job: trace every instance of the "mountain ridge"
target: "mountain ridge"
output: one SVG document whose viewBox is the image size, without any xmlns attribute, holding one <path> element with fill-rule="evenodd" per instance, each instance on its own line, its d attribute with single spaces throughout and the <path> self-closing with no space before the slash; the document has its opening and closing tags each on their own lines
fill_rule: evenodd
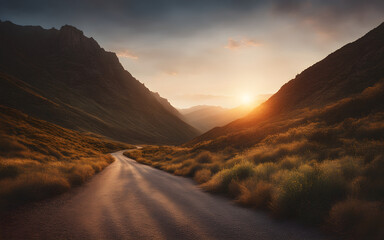
<svg viewBox="0 0 384 240">
<path fill-rule="evenodd" d="M 172 144 L 185 142 L 198 134 L 197 130 L 190 126 L 172 112 L 172 105 L 166 105 L 155 97 L 152 92 L 125 70 L 114 53 L 106 51 L 92 38 L 85 37 L 83 32 L 72 26 L 66 25 L 57 30 L 52 28 L 48 30 L 38 26 L 20 26 L 7 21 L 0 21 L 0 81 L 1 91 L 0 104 L 9 107 L 17 109 L 34 117 L 51 122 L 70 129 L 94 132 L 117 140 L 138 143 L 165 143 Z"/>
<path fill-rule="evenodd" d="M 332 104 L 343 99 L 357 95 L 366 89 L 373 86 L 384 78 L 384 30 L 384 22 L 359 39 L 344 46 L 330 54 L 326 57 L 303 71 L 294 78 L 282 86 L 279 91 L 245 117 L 234 121 L 222 127 L 215 128 L 187 143 L 186 146 L 191 146 L 195 144 L 218 148 L 219 137 L 224 143 L 236 145 L 234 138 L 241 142 L 248 141 L 247 146 L 254 144 L 261 140 L 263 135 L 260 130 L 271 121 L 279 121 L 285 119 L 290 119 L 299 118 L 309 110 L 314 109 L 319 109 L 329 104 Z M 256 135 L 260 137 L 251 138 Z M 245 146 L 237 146 L 241 148 Z"/>
</svg>

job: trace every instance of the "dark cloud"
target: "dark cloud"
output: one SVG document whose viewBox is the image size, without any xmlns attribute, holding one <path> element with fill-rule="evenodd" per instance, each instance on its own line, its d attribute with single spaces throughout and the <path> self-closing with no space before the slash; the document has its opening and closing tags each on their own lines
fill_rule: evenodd
<svg viewBox="0 0 384 240">
<path fill-rule="evenodd" d="M 279 14 L 293 14 L 299 16 L 312 16 L 318 18 L 319 21 L 326 22 L 334 21 L 335 19 L 342 20 L 346 17 L 352 17 L 358 15 L 364 14 L 373 10 L 381 13 L 384 9 L 384 1 L 380 0 L 314 0 L 310 1 L 306 0 L 288 0 L 284 1 L 273 1 L 272 7 L 275 12 Z"/>
<path fill-rule="evenodd" d="M 362 14 L 366 11 L 374 10 L 379 11 L 384 11 L 384 1 L 380 0 L 316 0 L 312 1 L 306 0 L 226 0 L 101 0 L 68 0 L 64 1 L 40 0 L 1 0 L 0 5 L 0 18 L 4 20 L 10 20 L 24 24 L 29 23 L 42 25 L 48 27 L 59 26 L 67 23 L 82 27 L 97 29 L 111 26 L 130 33 L 150 32 L 177 35 L 184 35 L 193 34 L 203 28 L 208 28 L 220 25 L 232 25 L 244 17 L 265 11 L 269 11 L 279 14 L 293 15 L 297 17 L 311 17 L 318 21 L 327 23 L 336 17 L 341 20 L 354 14 Z"/>
</svg>

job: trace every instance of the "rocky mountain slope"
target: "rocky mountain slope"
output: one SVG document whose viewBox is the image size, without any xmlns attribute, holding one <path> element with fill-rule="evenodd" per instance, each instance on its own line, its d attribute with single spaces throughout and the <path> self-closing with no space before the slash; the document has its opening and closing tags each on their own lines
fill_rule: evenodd
<svg viewBox="0 0 384 240">
<path fill-rule="evenodd" d="M 136 143 L 181 143 L 189 140 L 197 135 L 197 130 L 184 122 L 175 114 L 176 110 L 171 106 L 159 101 L 160 97 L 153 93 L 123 68 L 115 54 L 104 50 L 94 39 L 84 36 L 83 32 L 71 26 L 63 26 L 60 30 L 54 29 L 47 30 L 37 26 L 19 26 L 9 22 L 0 22 L 0 104 L 12 108 L 20 110 L 28 115 L 60 125 L 71 129 L 100 134 L 118 140 Z"/>
</svg>

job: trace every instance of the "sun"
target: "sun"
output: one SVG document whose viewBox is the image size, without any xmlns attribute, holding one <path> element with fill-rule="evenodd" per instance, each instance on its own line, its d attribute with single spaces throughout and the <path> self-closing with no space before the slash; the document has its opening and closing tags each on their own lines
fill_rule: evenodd
<svg viewBox="0 0 384 240">
<path fill-rule="evenodd" d="M 252 96 L 248 94 L 243 94 L 241 97 L 242 103 L 245 104 L 250 104 L 252 101 Z"/>
</svg>

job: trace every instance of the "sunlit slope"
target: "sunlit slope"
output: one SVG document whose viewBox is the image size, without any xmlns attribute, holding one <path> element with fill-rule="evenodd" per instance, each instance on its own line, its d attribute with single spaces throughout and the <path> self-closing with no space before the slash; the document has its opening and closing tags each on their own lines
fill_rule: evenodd
<svg viewBox="0 0 384 240">
<path fill-rule="evenodd" d="M 189 146 L 197 144 L 204 148 L 215 149 L 221 149 L 227 145 L 238 148 L 245 148 L 253 145 L 263 139 L 268 135 L 287 130 L 290 127 L 309 121 L 308 117 L 317 118 L 315 111 L 325 111 L 325 108 L 340 104 L 344 101 L 351 101 L 366 89 L 375 85 L 384 79 L 384 24 L 382 24 L 358 40 L 343 47 L 299 74 L 292 80 L 287 83 L 267 101 L 246 117 L 235 121 L 223 127 L 214 129 L 188 143 Z M 371 111 L 382 111 L 382 96 L 375 96 L 378 102 L 370 101 L 361 106 L 350 105 L 347 109 L 343 108 L 323 118 L 324 122 L 334 119 L 340 121 L 349 117 L 353 114 L 369 115 Z M 376 85 L 376 88 L 382 88 L 382 85 Z"/>
</svg>

